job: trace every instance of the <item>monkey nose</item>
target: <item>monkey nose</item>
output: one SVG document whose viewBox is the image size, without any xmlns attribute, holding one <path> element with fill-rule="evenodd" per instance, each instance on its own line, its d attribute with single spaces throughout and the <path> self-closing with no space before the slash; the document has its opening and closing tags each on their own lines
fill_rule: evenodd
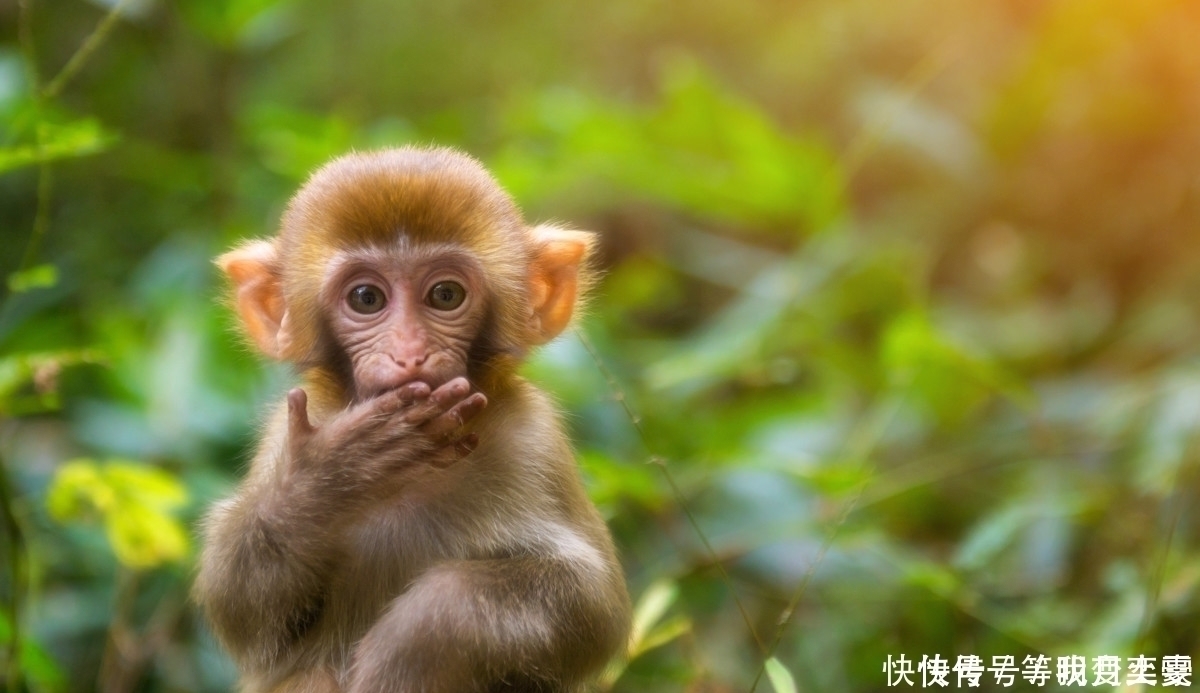
<svg viewBox="0 0 1200 693">
<path fill-rule="evenodd" d="M 394 362 L 400 367 L 404 369 L 414 369 L 418 368 L 424 364 L 428 357 L 428 352 L 423 352 L 418 354 L 405 354 L 393 355 Z"/>
</svg>

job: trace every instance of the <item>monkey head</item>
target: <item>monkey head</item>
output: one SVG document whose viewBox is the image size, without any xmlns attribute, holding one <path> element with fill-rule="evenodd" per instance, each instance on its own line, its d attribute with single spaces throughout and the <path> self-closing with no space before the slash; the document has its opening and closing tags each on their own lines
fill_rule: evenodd
<svg viewBox="0 0 1200 693">
<path fill-rule="evenodd" d="M 568 325 L 580 290 L 587 283 L 587 258 L 593 245 L 592 234 L 545 225 L 527 226 L 513 201 L 476 160 L 453 150 L 408 147 L 339 157 L 318 170 L 291 200 L 276 238 L 249 242 L 219 257 L 216 262 L 233 283 L 236 309 L 251 341 L 268 356 L 297 364 L 302 369 L 323 368 L 341 382 L 352 399 L 365 399 L 415 380 L 434 387 L 463 374 L 483 386 L 509 374 L 530 347 L 549 341 Z"/>
</svg>

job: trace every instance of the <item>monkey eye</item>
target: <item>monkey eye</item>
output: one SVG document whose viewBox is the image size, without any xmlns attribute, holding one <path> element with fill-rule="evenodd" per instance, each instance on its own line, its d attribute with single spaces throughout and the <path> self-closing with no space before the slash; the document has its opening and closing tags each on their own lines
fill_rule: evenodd
<svg viewBox="0 0 1200 693">
<path fill-rule="evenodd" d="M 354 287 L 347 296 L 347 302 L 351 309 L 360 314 L 374 314 L 381 310 L 387 302 L 381 289 L 372 285 L 365 284 Z"/>
<path fill-rule="evenodd" d="M 426 298 L 426 304 L 437 310 L 446 311 L 455 309 L 465 301 L 466 292 L 463 286 L 453 281 L 442 281 L 434 285 L 430 290 Z"/>
</svg>

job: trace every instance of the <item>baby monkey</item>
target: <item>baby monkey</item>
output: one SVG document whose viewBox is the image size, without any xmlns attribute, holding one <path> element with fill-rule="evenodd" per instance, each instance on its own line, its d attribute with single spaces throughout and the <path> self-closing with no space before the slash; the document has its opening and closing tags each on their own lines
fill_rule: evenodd
<svg viewBox="0 0 1200 693">
<path fill-rule="evenodd" d="M 584 493 L 570 445 L 552 403 L 516 372 L 528 350 L 553 338 L 566 327 L 587 281 L 592 234 L 525 222 L 513 202 L 476 160 L 453 150 L 409 147 L 340 157 L 317 171 L 291 200 L 276 237 L 243 244 L 215 261 L 233 284 L 235 308 L 251 342 L 269 357 L 294 364 L 302 380 L 270 416 L 249 471 L 234 495 L 211 508 L 194 593 L 218 638 L 237 661 L 243 692 L 454 693 L 578 691 L 626 642 L 630 618 L 627 592 L 608 529 Z"/>
</svg>

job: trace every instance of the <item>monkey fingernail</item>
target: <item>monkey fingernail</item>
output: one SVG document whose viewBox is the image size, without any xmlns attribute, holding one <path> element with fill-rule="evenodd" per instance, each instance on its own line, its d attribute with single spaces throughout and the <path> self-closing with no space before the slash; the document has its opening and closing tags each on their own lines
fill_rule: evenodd
<svg viewBox="0 0 1200 693">
<path fill-rule="evenodd" d="M 401 403 L 405 405 L 411 405 L 418 399 L 426 398 L 429 394 L 429 386 L 422 382 L 414 382 L 401 386 L 398 391 L 398 396 Z"/>
</svg>

